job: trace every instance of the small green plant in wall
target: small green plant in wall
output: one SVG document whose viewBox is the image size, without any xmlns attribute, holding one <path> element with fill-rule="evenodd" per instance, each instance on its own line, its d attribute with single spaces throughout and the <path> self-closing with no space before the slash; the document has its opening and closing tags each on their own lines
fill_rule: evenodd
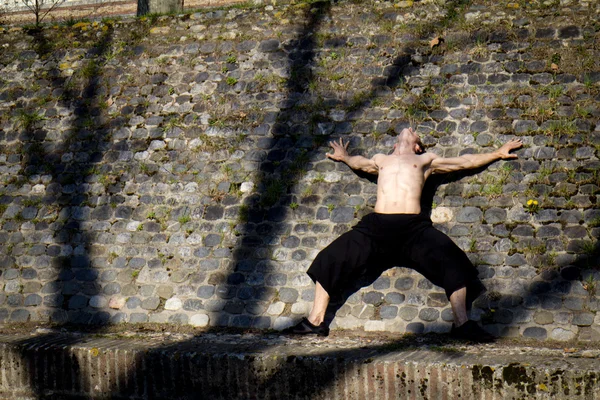
<svg viewBox="0 0 600 400">
<path fill-rule="evenodd" d="M 36 123 L 41 121 L 45 119 L 42 115 L 39 114 L 35 111 L 29 112 L 21 110 L 18 113 L 17 118 L 20 126 L 25 129 L 28 129 Z"/>
<path fill-rule="evenodd" d="M 539 212 L 540 208 L 538 200 L 533 199 L 529 199 L 526 204 L 525 207 L 525 208 L 529 213 L 534 214 L 538 212 Z"/>
<path fill-rule="evenodd" d="M 107 259 L 109 263 L 112 263 L 117 257 L 118 259 L 118 254 L 115 252 L 110 252 Z"/>
<path fill-rule="evenodd" d="M 597 281 L 594 279 L 594 275 L 593 274 L 589 274 L 589 276 L 584 280 L 582 282 L 583 289 L 587 291 L 590 296 L 595 296 L 596 292 L 597 285 Z"/>
</svg>

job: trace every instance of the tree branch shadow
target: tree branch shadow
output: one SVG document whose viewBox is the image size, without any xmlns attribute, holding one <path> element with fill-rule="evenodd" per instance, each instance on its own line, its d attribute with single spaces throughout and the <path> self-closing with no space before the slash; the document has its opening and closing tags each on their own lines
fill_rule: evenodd
<svg viewBox="0 0 600 400">
<path fill-rule="evenodd" d="M 112 25 L 107 25 L 107 29 L 101 33 L 93 45 L 85 53 L 83 67 L 74 74 L 81 74 L 85 80 L 80 90 L 71 81 L 75 77 L 63 78 L 59 67 L 51 68 L 48 74 L 54 89 L 53 93 L 59 96 L 58 104 L 74 114 L 65 135 L 57 141 L 51 134 L 35 122 L 24 126 L 17 138 L 23 143 L 22 169 L 27 176 L 49 175 L 48 189 L 43 196 L 20 197 L 21 214 L 27 211 L 27 204 L 42 204 L 38 222 L 32 223 L 36 230 L 52 229 L 54 233 L 54 244 L 48 247 L 47 256 L 37 259 L 48 264 L 46 268 L 55 279 L 44 286 L 43 293 L 47 294 L 44 299 L 39 296 L 37 301 L 52 310 L 45 317 L 58 329 L 75 330 L 84 325 L 87 331 L 101 332 L 106 325 L 119 321 L 119 317 L 114 318 L 100 305 L 91 305 L 90 298 L 101 293 L 100 274 L 93 264 L 90 254 L 98 238 L 86 221 L 90 217 L 88 203 L 101 200 L 90 192 L 89 172 L 103 160 L 109 146 L 110 129 L 118 129 L 125 119 L 109 123 L 102 113 L 100 98 L 106 95 L 101 79 L 104 65 L 107 61 L 114 34 Z M 40 368 L 37 348 L 60 340 L 66 346 L 76 344 L 81 339 L 76 336 L 65 337 L 54 333 L 38 335 L 20 343 L 23 359 L 29 366 L 29 383 L 39 398 L 46 398 L 55 384 L 52 374 L 67 372 L 55 370 L 52 364 L 48 372 Z M 54 49 L 42 28 L 28 30 L 39 59 L 51 59 L 62 49 Z M 80 371 L 77 358 L 71 355 L 72 389 L 76 391 L 86 378 Z M 111 208 L 110 203 L 120 201 L 111 191 L 104 199 L 107 209 Z M 17 310 L 25 320 L 29 318 L 29 312 Z M 36 113 L 23 104 L 24 113 Z M 102 126 L 93 129 L 96 122 Z"/>
</svg>

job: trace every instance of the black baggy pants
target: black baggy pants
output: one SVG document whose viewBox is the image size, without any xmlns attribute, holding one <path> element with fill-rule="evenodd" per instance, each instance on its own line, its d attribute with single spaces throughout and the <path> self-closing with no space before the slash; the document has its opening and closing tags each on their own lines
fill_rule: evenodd
<svg viewBox="0 0 600 400">
<path fill-rule="evenodd" d="M 485 288 L 477 276 L 478 272 L 466 255 L 448 236 L 433 227 L 430 218 L 419 214 L 384 214 L 372 213 L 367 215 L 349 231 L 343 234 L 319 253 L 307 271 L 312 280 L 320 283 L 330 296 L 334 296 L 344 291 L 352 281 L 373 266 L 388 268 L 395 266 L 405 266 L 415 270 L 423 275 L 434 284 L 443 288 L 448 298 L 454 291 L 467 287 L 467 308 L 470 308 L 472 301 L 484 292 Z"/>
</svg>

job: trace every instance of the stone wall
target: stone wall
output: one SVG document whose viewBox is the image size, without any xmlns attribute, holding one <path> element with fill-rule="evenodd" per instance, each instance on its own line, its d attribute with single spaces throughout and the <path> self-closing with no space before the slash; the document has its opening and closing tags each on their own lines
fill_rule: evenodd
<svg viewBox="0 0 600 400">
<path fill-rule="evenodd" d="M 490 151 L 517 135 L 525 144 L 516 160 L 498 162 L 481 171 L 430 179 L 423 201 L 435 224 L 470 255 L 489 291 L 475 303 L 471 316 L 496 335 L 556 339 L 598 340 L 598 274 L 600 114 L 600 26 L 590 17 L 600 10 L 598 1 L 493 3 L 464 1 L 442 5 L 438 2 L 322 3 L 223 9 L 182 16 L 52 26 L 37 32 L 8 27 L 0 29 L 0 191 L 0 322 L 11 323 L 34 321 L 62 324 L 162 323 L 280 329 L 307 314 L 315 288 L 305 272 L 318 251 L 372 210 L 376 192 L 373 181 L 325 158 L 330 138 L 349 139 L 352 154 L 388 153 L 403 127 L 416 126 L 430 152 L 448 157 Z M 338 305 L 332 328 L 401 332 L 444 332 L 449 330 L 452 313 L 443 291 L 407 268 L 400 267 L 359 279 L 347 302 Z"/>
</svg>

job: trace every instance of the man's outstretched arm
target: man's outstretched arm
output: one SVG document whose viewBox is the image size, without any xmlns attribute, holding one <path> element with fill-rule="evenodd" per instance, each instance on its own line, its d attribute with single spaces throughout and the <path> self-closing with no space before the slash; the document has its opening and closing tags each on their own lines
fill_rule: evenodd
<svg viewBox="0 0 600 400">
<path fill-rule="evenodd" d="M 432 173 L 445 173 L 468 169 L 478 168 L 500 159 L 513 159 L 517 158 L 517 154 L 511 154 L 510 151 L 520 148 L 523 144 L 520 139 L 512 139 L 494 152 L 482 154 L 467 154 L 459 157 L 445 158 L 435 157 L 431 164 L 431 169 Z"/>
<path fill-rule="evenodd" d="M 326 153 L 326 156 L 332 160 L 344 162 L 352 169 L 366 172 L 372 174 L 378 174 L 378 168 L 375 161 L 362 156 L 350 156 L 347 151 L 348 143 L 344 143 L 342 139 L 340 138 L 339 142 L 334 141 L 330 142 L 330 145 L 334 150 L 333 154 Z"/>
</svg>

